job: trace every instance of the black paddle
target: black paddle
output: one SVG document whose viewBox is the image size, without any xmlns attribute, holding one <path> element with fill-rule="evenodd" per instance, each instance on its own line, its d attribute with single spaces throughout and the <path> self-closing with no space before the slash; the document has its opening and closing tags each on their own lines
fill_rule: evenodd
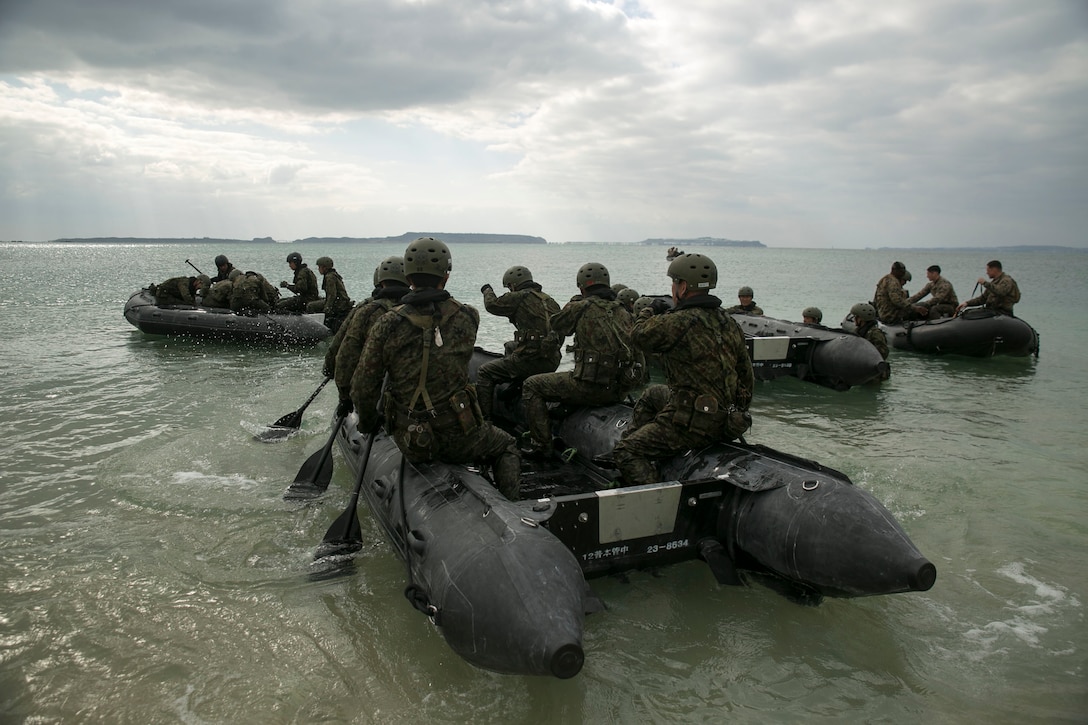
<svg viewBox="0 0 1088 725">
<path fill-rule="evenodd" d="M 256 436 L 259 440 L 266 441 L 279 440 L 288 436 L 300 428 L 304 411 L 313 401 L 321 391 L 332 378 L 326 377 L 323 381 L 299 409 L 276 420 L 273 424 Z"/>
<path fill-rule="evenodd" d="M 376 434 L 371 434 L 368 439 L 350 500 L 347 507 L 328 529 L 324 538 L 314 555 L 314 561 L 329 557 L 346 556 L 353 554 L 362 548 L 362 539 L 357 507 L 374 440 Z"/>
<path fill-rule="evenodd" d="M 203 275 L 203 272 L 198 268 L 188 259 L 186 259 L 185 262 L 200 274 Z"/>
<path fill-rule="evenodd" d="M 309 499 L 317 497 L 327 489 L 333 472 L 333 463 L 332 448 L 346 416 L 340 416 L 335 421 L 328 439 L 323 448 L 317 451 L 308 458 L 301 467 L 293 482 L 288 488 L 283 497 L 287 500 Z"/>
</svg>

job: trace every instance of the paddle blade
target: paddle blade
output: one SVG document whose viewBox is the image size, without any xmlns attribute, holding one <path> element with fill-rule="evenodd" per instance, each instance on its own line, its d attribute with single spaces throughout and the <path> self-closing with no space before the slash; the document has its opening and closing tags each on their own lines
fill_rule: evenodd
<svg viewBox="0 0 1088 725">
<path fill-rule="evenodd" d="M 352 504 L 333 522 L 315 553 L 314 560 L 336 556 L 349 556 L 359 551 L 362 547 L 362 540 L 360 524 L 357 511 L 357 499 L 353 499 Z"/>
<path fill-rule="evenodd" d="M 298 432 L 299 428 L 277 427 L 269 427 L 255 434 L 255 438 L 263 442 L 276 442 L 285 440 Z"/>
<path fill-rule="evenodd" d="M 303 411 L 300 409 L 283 416 L 275 421 L 269 428 L 285 428 L 296 429 L 301 426 Z"/>
<path fill-rule="evenodd" d="M 329 448 L 323 448 L 311 455 L 301 467 L 293 482 L 295 484 L 309 484 L 324 489 L 328 487 L 333 471 L 333 457 Z"/>
<path fill-rule="evenodd" d="M 362 541 L 358 542 L 323 542 L 317 547 L 313 561 L 332 558 L 349 557 L 362 549 Z"/>
</svg>

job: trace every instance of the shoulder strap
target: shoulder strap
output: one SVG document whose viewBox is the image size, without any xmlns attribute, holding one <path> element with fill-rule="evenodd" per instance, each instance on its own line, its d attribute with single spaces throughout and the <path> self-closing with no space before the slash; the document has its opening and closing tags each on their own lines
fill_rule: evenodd
<svg viewBox="0 0 1088 725">
<path fill-rule="evenodd" d="M 406 309 L 409 305 L 401 304 L 392 310 L 422 331 L 423 353 L 419 379 L 408 405 L 409 410 L 413 410 L 418 400 L 422 399 L 427 410 L 433 410 L 434 407 L 426 387 L 426 383 L 431 346 L 441 347 L 443 343 L 440 326 L 465 308 L 461 303 L 456 303 L 456 307 L 443 314 L 439 306 L 435 306 L 434 312 L 430 315 L 410 312 Z"/>
</svg>

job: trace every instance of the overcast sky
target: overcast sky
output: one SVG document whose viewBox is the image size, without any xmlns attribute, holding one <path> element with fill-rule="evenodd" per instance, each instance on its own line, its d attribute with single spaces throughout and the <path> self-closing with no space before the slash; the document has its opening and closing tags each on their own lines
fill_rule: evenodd
<svg viewBox="0 0 1088 725">
<path fill-rule="evenodd" d="M 782 0 L 505 0 L 0 0 L 0 239 L 45 240 L 69 236 L 224 237 L 388 236 L 410 231 L 515 233 L 544 236 L 550 242 L 712 236 L 794 247 L 1088 245 L 1088 2 L 1084 0 L 846 0 L 817 3 Z"/>
</svg>

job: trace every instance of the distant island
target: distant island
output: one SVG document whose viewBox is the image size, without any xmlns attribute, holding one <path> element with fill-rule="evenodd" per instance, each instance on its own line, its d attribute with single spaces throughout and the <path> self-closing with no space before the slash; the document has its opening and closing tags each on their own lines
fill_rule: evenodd
<svg viewBox="0 0 1088 725">
<path fill-rule="evenodd" d="M 992 253 L 1003 252 L 1083 252 L 1088 251 L 1086 248 L 1055 245 L 1011 245 L 1007 246 L 969 247 L 878 247 L 876 251 L 946 252 L 964 252 L 981 253 L 988 252 Z"/>
<path fill-rule="evenodd" d="M 278 242 L 271 237 L 252 238 L 248 240 L 204 237 L 198 238 L 149 238 L 127 237 L 66 238 L 50 240 L 55 243 L 112 244 L 215 244 L 222 245 L 242 243 L 278 243 L 285 244 L 304 243 L 337 244 L 342 243 L 367 244 L 408 243 L 420 237 L 436 237 L 446 242 L 457 243 L 518 244 L 547 244 L 543 237 L 511 234 L 462 233 L 407 232 L 398 236 L 360 238 L 350 237 L 310 237 L 287 242 Z"/>
<path fill-rule="evenodd" d="M 386 237 L 355 238 L 347 237 L 312 237 L 296 240 L 296 243 L 319 243 L 323 244 L 338 243 L 409 243 L 420 237 L 435 237 L 447 243 L 523 244 L 546 244 L 544 237 L 512 234 L 460 233 L 408 232 L 398 236 Z"/>
<path fill-rule="evenodd" d="M 678 238 L 649 238 L 635 244 L 646 246 L 667 246 L 680 248 L 686 246 L 701 246 L 755 248 L 767 248 L 762 242 L 753 240 L 745 241 L 708 237 L 682 239 Z"/>
</svg>

